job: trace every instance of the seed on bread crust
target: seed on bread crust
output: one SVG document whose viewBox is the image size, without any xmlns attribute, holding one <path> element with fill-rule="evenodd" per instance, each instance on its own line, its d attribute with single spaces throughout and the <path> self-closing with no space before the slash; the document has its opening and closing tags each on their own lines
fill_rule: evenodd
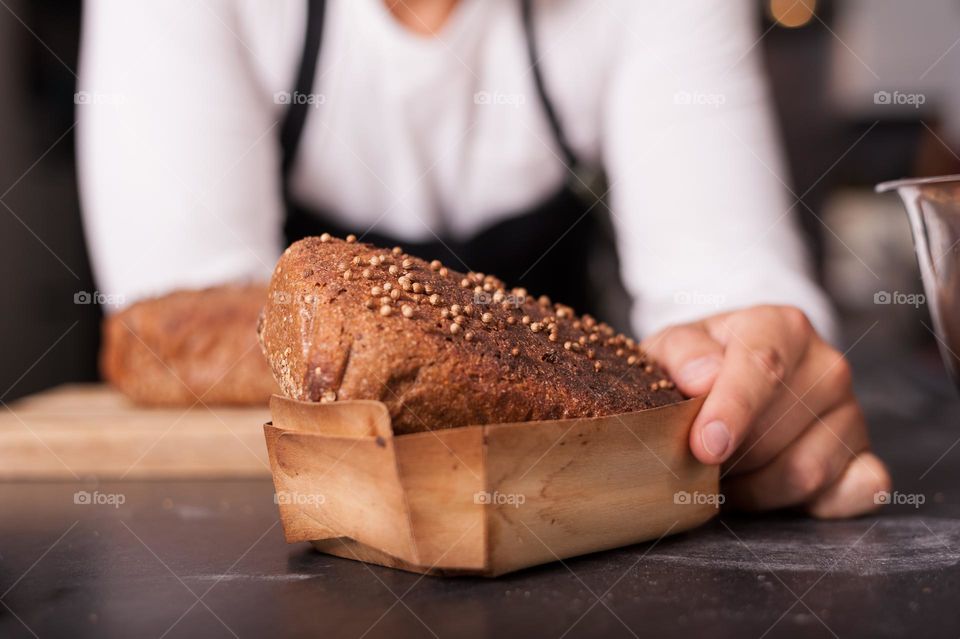
<svg viewBox="0 0 960 639">
<path fill-rule="evenodd" d="M 577 317 L 570 307 L 528 294 L 522 287 L 510 288 L 494 276 L 483 272 L 459 273 L 436 261 L 424 261 L 400 251 L 322 236 L 295 243 L 285 253 L 276 267 L 260 330 L 261 344 L 284 394 L 305 401 L 338 401 L 329 397 L 378 400 L 387 405 L 395 434 L 427 429 L 525 420 L 601 416 L 667 404 L 684 398 L 654 361 L 647 359 L 636 342 L 589 316 Z"/>
</svg>

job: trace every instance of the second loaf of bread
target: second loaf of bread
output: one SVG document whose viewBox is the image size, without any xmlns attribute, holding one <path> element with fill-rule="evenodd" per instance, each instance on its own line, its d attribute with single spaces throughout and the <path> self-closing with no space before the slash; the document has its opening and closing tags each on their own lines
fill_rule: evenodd
<svg viewBox="0 0 960 639">
<path fill-rule="evenodd" d="M 532 297 L 521 289 L 508 289 L 495 276 L 461 272 L 405 254 L 400 248 L 386 249 L 326 235 L 304 239 L 290 246 L 276 265 L 258 332 L 263 350 L 284 395 L 303 401 L 374 399 L 387 404 L 396 433 L 471 425 L 607 415 L 644 409 L 681 401 L 683 396 L 635 342 L 588 316 L 578 318 L 569 307 Z"/>
</svg>

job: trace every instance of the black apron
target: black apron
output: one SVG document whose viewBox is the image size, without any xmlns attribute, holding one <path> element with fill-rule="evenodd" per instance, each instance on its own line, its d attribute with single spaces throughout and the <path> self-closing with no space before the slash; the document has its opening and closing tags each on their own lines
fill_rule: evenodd
<svg viewBox="0 0 960 639">
<path fill-rule="evenodd" d="M 588 271 L 589 253 L 601 234 L 597 215 L 582 193 L 585 189 L 577 173 L 579 163 L 569 144 L 552 103 L 546 93 L 533 32 L 533 18 L 530 0 L 520 0 L 520 18 L 523 23 L 529 63 L 533 72 L 536 94 L 549 124 L 556 146 L 568 169 L 568 179 L 559 191 L 531 210 L 520 211 L 482 230 L 466 241 L 441 236 L 442 241 L 413 242 L 401 241 L 369 229 L 346 226 L 328 213 L 306 208 L 290 196 L 289 178 L 308 113 L 313 109 L 313 105 L 291 101 L 281 129 L 283 187 L 286 206 L 285 234 L 288 242 L 328 232 L 341 238 L 353 232 L 362 241 L 385 247 L 400 245 L 409 253 L 428 260 L 437 259 L 454 270 L 470 270 L 494 274 L 511 286 L 525 287 L 532 295 L 547 294 L 552 300 L 571 305 L 579 312 L 597 314 L 598 295 L 593 292 Z M 295 89 L 301 96 L 312 93 L 321 44 L 326 1 L 308 0 L 306 36 Z M 606 250 L 615 251 L 608 237 Z"/>
</svg>

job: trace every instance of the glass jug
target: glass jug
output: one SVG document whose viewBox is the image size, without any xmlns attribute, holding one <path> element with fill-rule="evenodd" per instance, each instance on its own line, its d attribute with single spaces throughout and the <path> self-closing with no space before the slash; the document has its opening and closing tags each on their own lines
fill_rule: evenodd
<svg viewBox="0 0 960 639">
<path fill-rule="evenodd" d="M 947 368 L 955 384 L 960 388 L 960 175 L 896 180 L 877 185 L 876 191 L 880 193 L 896 190 L 903 202 L 910 220 L 914 244 L 938 344 Z"/>
</svg>

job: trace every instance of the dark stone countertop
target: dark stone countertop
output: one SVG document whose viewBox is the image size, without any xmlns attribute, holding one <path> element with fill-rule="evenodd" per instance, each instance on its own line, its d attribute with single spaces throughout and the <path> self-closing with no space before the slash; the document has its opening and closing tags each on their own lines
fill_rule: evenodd
<svg viewBox="0 0 960 639">
<path fill-rule="evenodd" d="M 923 494 L 923 506 L 890 505 L 877 516 L 842 522 L 821 522 L 785 514 L 757 517 L 726 514 L 701 529 L 662 540 L 531 569 L 496 579 L 425 577 L 317 554 L 307 545 L 284 544 L 269 481 L 126 482 L 84 486 L 73 483 L 0 483 L 0 636 L 5 637 L 342 637 L 511 637 L 651 636 L 808 637 L 958 636 L 960 627 L 960 401 L 932 355 L 911 366 L 894 371 L 860 362 L 864 382 L 860 390 L 872 422 L 876 450 L 891 464 L 899 492 Z M 124 498 L 121 506 L 74 504 L 74 492 L 94 489 Z"/>
</svg>

